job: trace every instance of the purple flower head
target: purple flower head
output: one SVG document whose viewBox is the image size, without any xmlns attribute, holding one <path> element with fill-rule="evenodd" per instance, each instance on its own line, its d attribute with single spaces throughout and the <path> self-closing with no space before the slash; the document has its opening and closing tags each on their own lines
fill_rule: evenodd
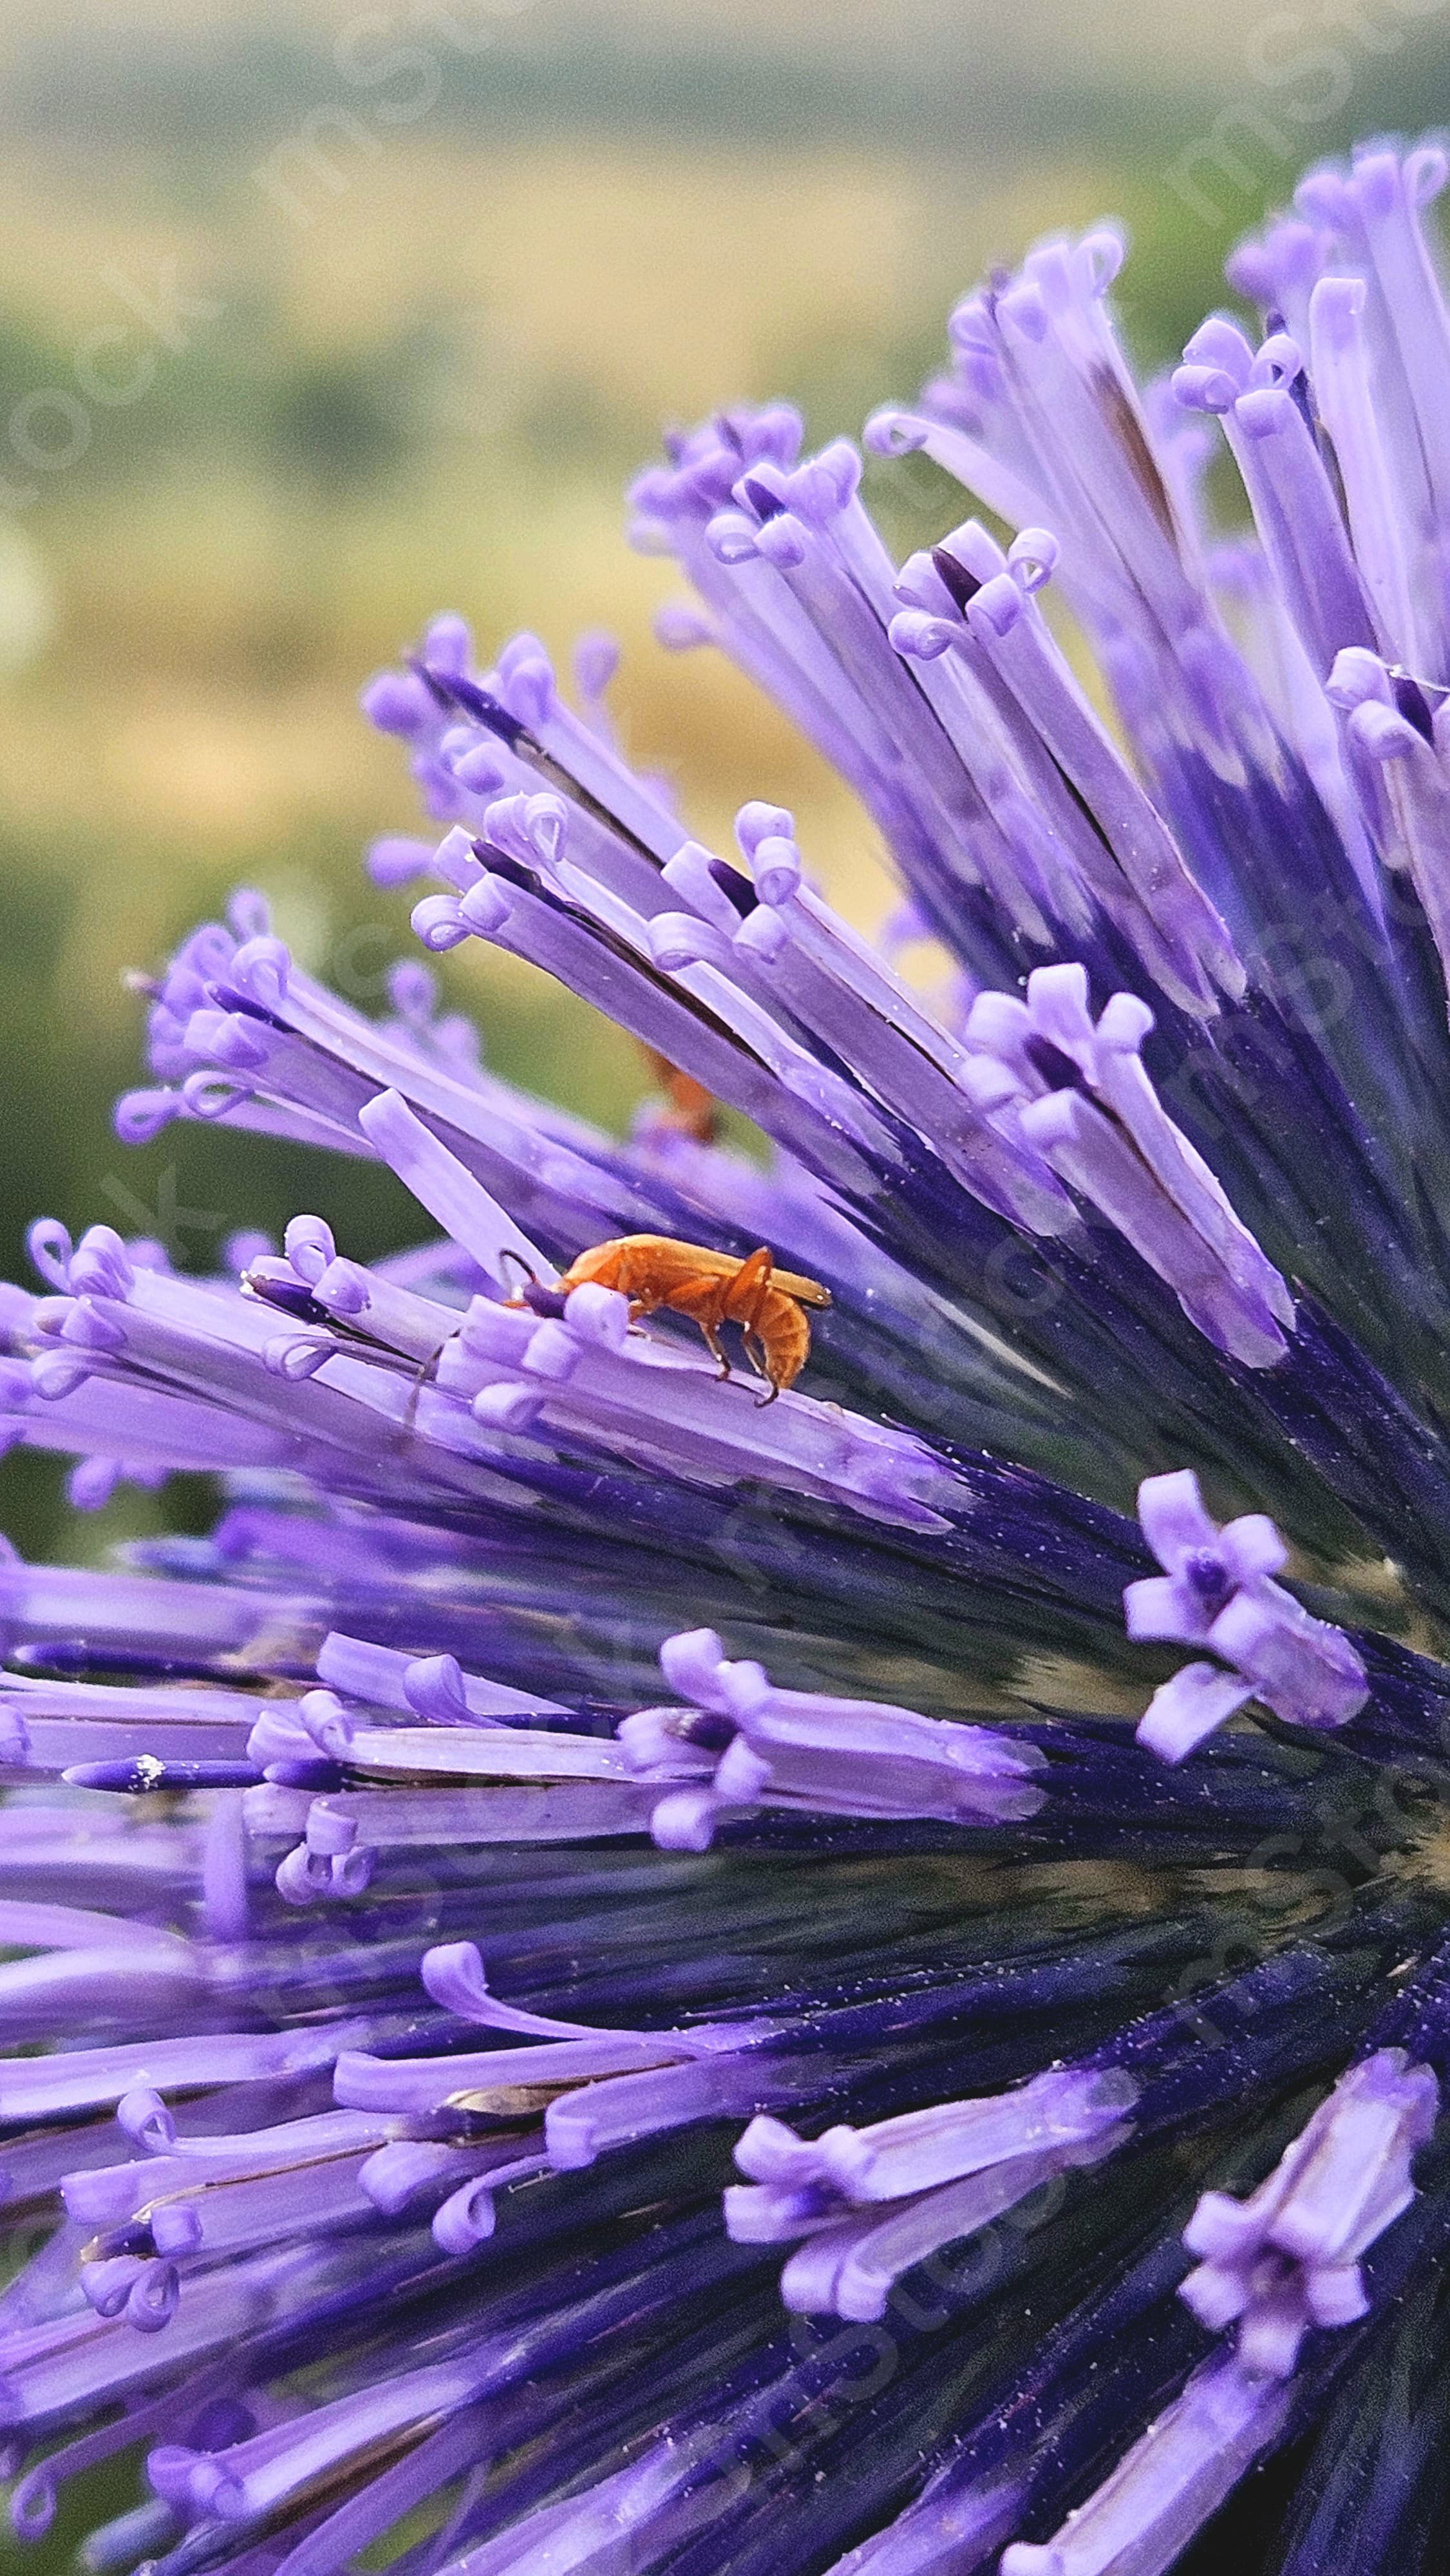
<svg viewBox="0 0 1450 2576">
<path fill-rule="evenodd" d="M 1349 2070 L 1257 2189 L 1243 2202 L 1216 2191 L 1201 2197 L 1183 2241 L 1200 2260 L 1180 2292 L 1199 2319 L 1216 2331 L 1237 2323 L 1237 2350 L 1243 2366 L 1260 2377 L 1289 2378 L 1308 2329 L 1346 2327 L 1366 2314 L 1370 2304 L 1359 2259 L 1414 2199 L 1411 2160 L 1433 2133 L 1440 2100 L 1436 2077 L 1428 2066 L 1408 2064 L 1402 2049 L 1381 2049 Z"/>
<path fill-rule="evenodd" d="M 1035 2077 L 1017 2092 L 995 2098 L 938 2105 L 860 2130 L 838 2126 L 810 2143 L 766 2115 L 753 2121 L 736 2148 L 736 2163 L 753 2181 L 726 2191 L 727 2230 L 740 2243 L 806 2239 L 784 2268 L 781 2295 L 792 2310 L 866 2320 L 884 2315 L 894 2281 L 946 2244 L 971 2237 L 1062 2173 L 1097 2162 L 1127 2140 L 1137 2085 L 1123 2074 L 1061 2071 Z"/>
<path fill-rule="evenodd" d="M 627 1763 L 640 1779 L 688 1783 L 661 1798 L 651 1821 L 655 1838 L 664 1848 L 707 1849 L 721 1813 L 764 1805 L 868 1818 L 950 1818 L 961 1823 L 992 1823 L 1030 1816 L 1044 1805 L 1047 1792 L 1032 1779 L 1045 1763 L 1036 1746 L 983 1728 L 946 1724 L 905 1709 L 772 1687 L 758 1663 L 726 1661 L 718 1635 L 703 1629 L 667 1640 L 659 1655 L 665 1680 L 696 1702 L 691 1710 L 651 1709 L 626 1717 L 618 1733 Z"/>
<path fill-rule="evenodd" d="M 965 1042 L 1011 1079 L 992 1103 L 999 1117 L 1014 1115 L 1017 1132 L 1049 1162 L 1059 1177 L 1117 1227 L 1151 1268 L 1174 1289 L 1187 1316 L 1218 1346 L 1252 1367 L 1272 1366 L 1285 1355 L 1295 1312 L 1287 1288 L 1240 1220 L 1205 1162 L 1165 1112 L 1141 1061 L 1140 1048 L 1155 1025 L 1151 1009 L 1132 993 L 1115 994 L 1094 1023 L 1088 1004 L 1088 975 L 1079 964 L 1037 968 L 1027 979 L 1025 996 L 979 993 L 966 1021 Z"/>
<path fill-rule="evenodd" d="M 306 970 L 248 889 L 149 980 L 148 1083 L 118 1106 L 122 1139 L 213 1124 L 387 1165 L 419 1206 L 416 1248 L 381 1260 L 306 1212 L 275 1242 L 235 1231 L 215 1276 L 177 1272 L 154 1242 L 37 1221 L 28 1284 L 0 1287 L 0 1446 L 57 1452 L 79 1509 L 180 1472 L 216 1481 L 215 1527 L 45 1566 L 0 1549 L 0 2440 L 17 2543 L 89 2495 L 95 2576 L 667 2576 L 1145 2576 L 1232 2559 L 1250 2576 L 1427 2576 L 1443 2555 L 1450 1982 L 1444 1827 L 1450 1699 L 1450 621 L 1450 328 L 1425 224 L 1444 155 L 1377 144 L 1303 186 L 1231 271 L 1263 322 L 1211 316 L 1170 381 L 1140 392 L 1111 314 L 1120 235 L 1047 240 L 956 308 L 945 371 L 867 429 L 874 458 L 924 451 L 983 508 L 898 565 L 848 440 L 809 454 L 793 410 L 742 406 L 674 434 L 631 492 L 632 539 L 681 569 L 661 643 L 726 652 L 832 762 L 890 852 L 902 905 L 873 945 L 820 892 L 810 835 L 765 791 L 712 843 L 628 756 L 607 704 L 617 648 L 591 633 L 562 677 L 532 632 L 482 656 L 451 614 L 362 703 L 409 760 L 427 829 L 373 844 L 375 885 L 413 889 L 415 940 L 371 1018 Z M 476 939 L 530 962 L 642 1043 L 660 1085 L 619 1137 L 496 1072 L 432 963 Z M 1221 437 L 1245 491 L 1244 527 L 1216 528 L 1205 469 Z M 1091 688 L 1059 644 L 1055 592 L 1098 661 Z M 1195 1650 L 1149 1700 L 1144 1646 Z M 935 1001 L 903 971 L 931 940 Z"/>
<path fill-rule="evenodd" d="M 1145 1479 L 1138 1496 L 1140 1526 L 1164 1574 L 1132 1582 L 1123 1593 L 1128 1633 L 1134 1639 L 1208 1645 L 1229 1670 L 1204 1662 L 1189 1664 L 1159 1689 L 1138 1728 L 1138 1740 L 1167 1761 L 1178 1761 L 1252 1698 L 1292 1725 L 1314 1728 L 1341 1727 L 1364 1707 L 1371 1688 L 1362 1658 L 1342 1631 L 1313 1617 L 1271 1577 L 1285 1565 L 1289 1553 L 1273 1521 L 1259 1513 L 1243 1515 L 1220 1529 L 1204 1509 L 1192 1470 Z"/>
</svg>

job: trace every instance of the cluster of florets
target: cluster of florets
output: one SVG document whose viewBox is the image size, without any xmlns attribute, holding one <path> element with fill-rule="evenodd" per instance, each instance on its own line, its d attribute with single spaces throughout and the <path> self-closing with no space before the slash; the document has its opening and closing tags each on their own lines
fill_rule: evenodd
<svg viewBox="0 0 1450 2576">
<path fill-rule="evenodd" d="M 208 1539 L 151 1539 L 103 1567 L 2 1566 L 7 1662 L 0 1697 L 0 2205 L 15 2257 L 0 2295 L 0 2404 L 16 2532 L 44 2532 L 67 2481 L 142 2450 L 147 2489 L 87 2542 L 93 2576 L 329 2576 L 387 2562 L 405 2576 L 922 2576 L 1164 2576 L 1252 2464 L 1283 2455 L 1285 2576 L 1436 2565 L 1450 2165 L 1435 2129 L 1450 2058 L 1450 1966 L 1438 1852 L 1450 1704 L 1450 1157 L 1450 736 L 1450 326 L 1421 222 L 1444 156 L 1379 147 L 1321 173 L 1233 269 L 1266 334 L 1213 318 L 1170 383 L 1140 396 L 1107 308 L 1118 237 L 1049 243 L 952 315 L 950 372 L 867 429 L 877 455 L 923 450 L 1015 533 L 1004 547 L 973 519 L 897 567 L 845 441 L 809 458 L 788 408 L 721 413 L 636 482 L 632 532 L 686 574 L 661 640 L 720 646 L 781 702 L 862 799 L 904 884 L 905 912 L 873 949 L 817 890 L 787 810 L 753 800 L 715 851 L 627 759 L 605 704 L 614 649 L 586 638 L 571 705 L 532 635 L 480 668 L 463 620 L 443 617 L 364 705 L 403 744 L 439 836 L 380 841 L 375 881 L 430 880 L 412 924 L 435 955 L 480 938 L 549 973 L 639 1039 L 661 1090 L 621 1140 L 499 1078 L 415 959 L 373 1021 L 310 976 L 245 893 L 149 984 L 151 1083 L 117 1113 L 130 1141 L 188 1119 L 386 1163 L 434 1229 L 413 1254 L 367 1263 L 313 1214 L 189 1277 L 156 1244 L 35 1227 L 40 1292 L 4 1288 L 4 1439 L 69 1455 L 77 1505 L 187 1469 L 223 1478 L 228 1507 Z M 1198 488 L 1216 419 L 1241 474 L 1253 532 L 1220 539 Z M 934 937 L 952 967 L 940 1008 L 899 972 L 896 938 Z M 1097 655 L 1110 723 L 1065 652 L 1058 603 Z M 722 1106 L 755 1123 L 762 1152 L 723 1142 Z"/>
</svg>

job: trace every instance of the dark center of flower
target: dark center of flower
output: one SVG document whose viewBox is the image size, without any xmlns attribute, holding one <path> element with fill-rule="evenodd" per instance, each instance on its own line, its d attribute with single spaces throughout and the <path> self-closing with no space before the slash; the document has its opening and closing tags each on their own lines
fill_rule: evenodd
<svg viewBox="0 0 1450 2576">
<path fill-rule="evenodd" d="M 1031 1035 L 1025 1041 L 1024 1052 L 1034 1069 L 1053 1090 L 1069 1089 L 1082 1092 L 1087 1088 L 1079 1068 L 1067 1054 L 1046 1037 Z"/>
<path fill-rule="evenodd" d="M 1192 1552 L 1183 1562 L 1181 1572 L 1199 1598 L 1207 1614 L 1214 1617 L 1225 1606 L 1234 1588 L 1233 1582 L 1221 1558 L 1209 1550 Z"/>
</svg>

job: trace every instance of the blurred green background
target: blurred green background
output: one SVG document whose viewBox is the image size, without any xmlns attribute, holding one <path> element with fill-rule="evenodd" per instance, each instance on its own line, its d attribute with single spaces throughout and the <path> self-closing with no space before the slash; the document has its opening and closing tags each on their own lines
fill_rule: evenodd
<svg viewBox="0 0 1450 2576">
<path fill-rule="evenodd" d="M 208 1264 L 228 1231 L 322 1203 L 353 1250 L 404 1240 L 411 1215 L 387 1176 L 192 1129 L 132 1153 L 113 1141 L 110 1101 L 137 1074 L 139 1015 L 122 970 L 152 964 L 238 880 L 265 886 L 298 952 L 367 1007 L 380 999 L 384 961 L 407 946 L 406 898 L 373 893 L 358 866 L 368 836 L 413 820 L 403 763 L 360 724 L 356 688 L 442 606 L 466 610 L 489 641 L 527 621 L 560 653 L 580 627 L 613 626 L 627 649 L 616 698 L 631 751 L 672 776 L 699 831 L 719 835 L 747 793 L 794 806 L 805 846 L 855 919 L 873 921 L 888 898 L 867 826 L 819 763 L 719 664 L 657 652 L 648 627 L 672 568 L 631 557 L 620 539 L 620 487 L 667 419 L 741 396 L 793 395 L 818 438 L 846 429 L 934 365 L 952 297 L 1045 229 L 1117 213 L 1136 240 L 1120 301 L 1139 357 L 1162 364 L 1218 294 L 1224 250 L 1306 161 L 1380 125 L 1435 123 L 1450 97 L 1437 0 L 1375 0 L 1373 15 L 1264 17 L 1258 2 L 899 0 L 887 11 L 858 0 L 417 0 L 356 12 L 292 0 L 93 0 L 67 9 L 9 0 L 0 32 L 0 1248 L 12 1272 L 32 1213 L 165 1234 L 180 1260 Z M 444 970 L 453 996 L 477 1008 L 494 1063 L 614 1122 L 626 1118 L 642 1077 L 629 1044 L 476 944 Z M 7 1464 L 0 1519 L 31 1552 L 62 1545 L 59 1471 L 23 1457 Z M 929 466 L 876 471 L 872 491 L 902 548 L 962 513 Z M 79 1537 L 85 1552 L 205 1498 L 123 1496 Z"/>
</svg>

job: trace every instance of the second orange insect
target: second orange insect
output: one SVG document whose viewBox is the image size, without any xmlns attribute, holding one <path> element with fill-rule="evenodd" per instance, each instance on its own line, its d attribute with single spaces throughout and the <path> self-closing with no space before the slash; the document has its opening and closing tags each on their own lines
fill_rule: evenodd
<svg viewBox="0 0 1450 2576">
<path fill-rule="evenodd" d="M 579 1255 L 557 1284 L 562 1294 L 589 1282 L 626 1294 L 636 1317 L 664 1309 L 695 1322 L 726 1377 L 731 1366 L 719 1335 L 726 1323 L 742 1328 L 747 1359 L 769 1388 L 767 1402 L 794 1383 L 810 1350 L 810 1327 L 805 1308 L 830 1306 L 830 1292 L 816 1280 L 776 1268 L 771 1250 L 762 1246 L 743 1259 L 661 1235 L 637 1235 L 609 1240 Z"/>
</svg>

